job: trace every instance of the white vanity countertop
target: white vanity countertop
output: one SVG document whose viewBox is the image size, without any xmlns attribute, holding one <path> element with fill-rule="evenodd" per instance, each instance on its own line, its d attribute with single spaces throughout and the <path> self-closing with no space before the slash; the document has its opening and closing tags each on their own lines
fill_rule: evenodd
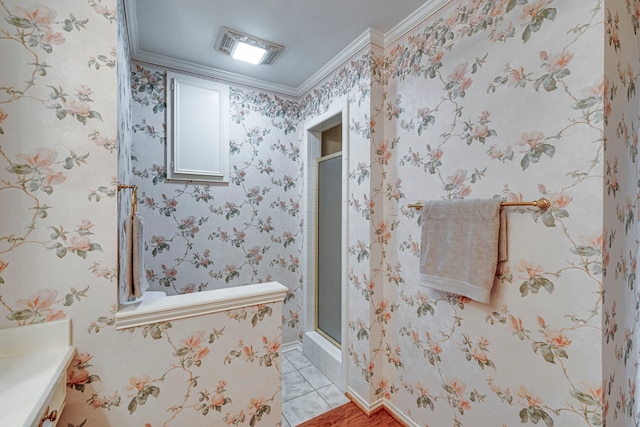
<svg viewBox="0 0 640 427">
<path fill-rule="evenodd" d="M 66 385 L 66 371 L 75 353 L 75 348 L 71 346 L 70 333 L 70 320 L 52 322 L 4 329 L 0 329 L 0 426 L 13 427 L 28 427 L 39 422 L 38 418 L 52 397 L 57 386 Z"/>
<path fill-rule="evenodd" d="M 75 349 L 69 346 L 64 348 L 53 349 L 0 359 L 0 426 L 30 426 L 44 407 L 60 378 L 66 381 L 66 369 L 73 356 Z"/>
</svg>

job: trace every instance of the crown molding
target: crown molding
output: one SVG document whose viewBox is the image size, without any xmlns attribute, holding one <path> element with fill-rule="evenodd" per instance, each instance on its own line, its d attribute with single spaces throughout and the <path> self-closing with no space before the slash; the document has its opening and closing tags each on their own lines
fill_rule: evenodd
<svg viewBox="0 0 640 427">
<path fill-rule="evenodd" d="M 150 64 L 163 66 L 177 72 L 182 71 L 231 83 L 243 85 L 291 96 L 297 97 L 299 96 L 295 88 L 258 79 L 230 72 L 225 71 L 215 68 L 177 59 L 138 49 L 132 52 L 132 59 L 136 61 L 145 62 Z"/>
<path fill-rule="evenodd" d="M 375 30 L 369 29 L 364 32 L 330 61 L 317 71 L 300 86 L 296 90 L 297 96 L 302 96 L 327 77 L 360 51 L 371 44 L 374 33 L 381 34 Z"/>
<path fill-rule="evenodd" d="M 298 98 L 302 96 L 329 76 L 367 46 L 375 45 L 385 49 L 409 32 L 418 25 L 439 11 L 454 0 L 434 0 L 428 1 L 401 22 L 386 33 L 370 28 L 364 32 L 344 49 L 297 88 L 265 81 L 186 61 L 176 59 L 139 49 L 138 31 L 135 7 L 135 0 L 124 0 L 126 21 L 128 30 L 131 55 L 133 60 L 166 67 L 178 72 L 183 71 L 228 82 L 252 87 Z"/>
<path fill-rule="evenodd" d="M 445 6 L 454 0 L 432 0 L 427 2 L 390 30 L 384 35 L 384 48 L 388 47 L 413 29 L 418 25 L 438 12 Z"/>
<path fill-rule="evenodd" d="M 129 45 L 129 50 L 133 59 L 134 55 L 137 54 L 139 43 L 138 35 L 138 31 L 137 14 L 135 8 L 135 0 L 122 0 L 122 2 L 125 18 L 126 28 L 128 37 Z"/>
<path fill-rule="evenodd" d="M 365 47 L 371 44 L 376 45 L 385 49 L 418 25 L 436 13 L 446 5 L 454 0 L 433 0 L 427 2 L 398 24 L 386 33 L 370 28 L 362 34 L 328 63 L 315 73 L 300 86 L 296 89 L 296 93 L 301 96 L 318 84 Z"/>
<path fill-rule="evenodd" d="M 384 48 L 385 46 L 385 34 L 375 29 L 370 29 L 370 43 L 379 47 Z"/>
</svg>

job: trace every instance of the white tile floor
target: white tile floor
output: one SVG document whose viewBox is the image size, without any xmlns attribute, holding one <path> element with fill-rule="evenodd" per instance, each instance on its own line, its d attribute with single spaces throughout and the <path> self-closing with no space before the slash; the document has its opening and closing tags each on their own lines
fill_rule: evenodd
<svg viewBox="0 0 640 427">
<path fill-rule="evenodd" d="M 349 401 L 345 395 L 304 356 L 300 350 L 293 349 L 283 353 L 282 367 L 283 371 L 282 392 L 283 396 L 282 413 L 282 427 L 294 427 L 317 416 Z"/>
</svg>

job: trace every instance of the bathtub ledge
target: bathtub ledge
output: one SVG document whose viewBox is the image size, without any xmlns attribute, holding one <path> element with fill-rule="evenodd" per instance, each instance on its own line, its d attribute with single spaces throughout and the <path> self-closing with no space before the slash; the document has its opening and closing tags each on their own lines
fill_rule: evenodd
<svg viewBox="0 0 640 427">
<path fill-rule="evenodd" d="M 209 314 L 251 306 L 278 302 L 283 301 L 288 291 L 287 287 L 277 282 L 268 282 L 266 283 L 249 285 L 180 295 L 168 296 L 163 292 L 146 292 L 138 303 L 121 306 L 116 315 L 116 329 L 125 329 L 155 323 Z"/>
</svg>

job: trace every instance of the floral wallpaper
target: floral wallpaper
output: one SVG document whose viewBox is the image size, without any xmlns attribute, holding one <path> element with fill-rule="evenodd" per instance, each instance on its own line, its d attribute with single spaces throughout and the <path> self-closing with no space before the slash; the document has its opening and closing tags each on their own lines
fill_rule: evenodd
<svg viewBox="0 0 640 427">
<path fill-rule="evenodd" d="M 290 289 L 284 308 L 284 336 L 287 343 L 300 337 L 299 315 L 302 309 L 302 287 L 303 275 L 300 264 L 302 249 L 302 174 L 301 142 L 296 133 L 299 124 L 297 103 L 275 95 L 237 87 L 230 87 L 230 183 L 226 185 L 196 185 L 167 182 L 164 161 L 166 142 L 165 87 L 166 70 L 148 65 L 134 64 L 131 77 L 133 100 L 133 145 L 132 149 L 133 183 L 138 185 L 139 201 L 138 211 L 145 219 L 145 262 L 146 276 L 152 290 L 160 290 L 172 295 L 278 280 Z"/>
<path fill-rule="evenodd" d="M 372 105 L 374 122 L 384 122 L 384 134 L 370 136 L 377 155 L 370 166 L 385 177 L 378 186 L 388 206 L 399 205 L 397 217 L 390 216 L 372 224 L 383 254 L 373 270 L 380 278 L 374 293 L 383 294 L 370 302 L 374 320 L 352 319 L 351 329 L 358 341 L 377 329 L 383 338 L 370 344 L 369 365 L 383 365 L 381 376 L 375 370 L 369 380 L 375 398 L 387 400 L 419 425 L 457 426 L 530 424 L 588 426 L 603 424 L 603 391 L 601 362 L 603 283 L 602 175 L 604 146 L 603 73 L 603 3 L 598 1 L 473 1 L 452 3 L 373 60 L 372 72 L 383 91 L 382 102 Z M 509 259 L 502 266 L 488 306 L 452 294 L 438 293 L 419 286 L 419 212 L 406 206 L 410 203 L 432 199 L 499 198 L 510 201 L 533 200 L 546 196 L 553 206 L 547 211 L 525 208 L 507 208 Z"/>
<path fill-rule="evenodd" d="M 622 386 L 617 398 L 606 392 L 603 360 L 589 361 L 580 355 L 594 352 L 594 343 L 613 341 L 615 309 L 603 310 L 607 258 L 603 258 L 606 236 L 603 194 L 605 190 L 605 120 L 608 116 L 604 52 L 591 49 L 604 38 L 605 3 L 594 1 L 589 6 L 561 4 L 551 1 L 471 1 L 453 4 L 384 51 L 376 49 L 355 56 L 351 62 L 300 99 L 299 106 L 292 103 L 281 109 L 279 129 L 288 128 L 298 141 L 305 139 L 299 124 L 348 99 L 350 107 L 349 320 L 350 390 L 371 403 L 384 399 L 417 424 L 434 424 L 450 419 L 452 425 L 474 425 L 484 418 L 499 423 L 543 423 L 547 425 L 601 425 L 610 405 L 632 408 L 631 383 Z M 419 212 L 405 207 L 411 202 L 440 198 L 497 197 L 513 201 L 544 197 L 553 202 L 549 211 L 521 208 L 509 208 L 509 261 L 499 273 L 490 307 L 451 295 L 434 293 L 418 286 Z M 153 124 L 144 131 L 149 139 L 163 122 L 153 120 L 162 108 L 161 95 L 158 102 L 147 101 L 140 125 Z M 149 167 L 136 170 L 137 177 L 160 182 L 163 175 L 145 174 Z M 163 72 L 134 71 L 134 94 L 137 74 L 162 80 Z M 632 353 L 631 331 L 624 343 L 615 345 Z M 230 240 L 232 250 L 239 240 L 229 234 L 213 234 Z M 238 251 L 234 257 L 244 263 L 252 257 Z M 633 419 L 635 411 L 618 409 Z M 269 94 L 260 94 L 259 99 L 277 99 Z M 147 156 L 134 154 L 134 162 L 138 162 Z M 622 366 L 614 355 L 613 369 Z M 245 192 L 247 210 L 252 196 Z M 421 366 L 417 373 L 406 366 Z M 299 288 L 296 300 L 307 290 Z M 624 321 L 633 330 L 633 319 Z M 231 93 L 246 94 L 243 88 Z"/>
<path fill-rule="evenodd" d="M 107 295 L 115 277 L 115 257 L 107 255 L 113 250 L 114 234 L 116 149 L 115 106 L 115 5 L 95 1 L 73 6 L 64 3 L 44 5 L 3 0 L 0 4 L 2 13 L 0 47 L 6 60 L 2 62 L 0 101 L 0 192 L 2 215 L 0 238 L 0 272 L 2 311 L 0 325 L 6 327 L 65 318 L 87 304 L 90 299 Z M 91 34 L 96 36 L 92 54 L 79 54 L 77 42 Z M 78 58 L 67 64 L 65 58 Z"/>
<path fill-rule="evenodd" d="M 248 307 L 221 313 L 147 325 L 111 334 L 113 318 L 100 317 L 89 324 L 88 333 L 105 340 L 103 345 L 112 345 L 116 352 L 103 349 L 101 354 L 78 351 L 67 374 L 67 383 L 69 400 L 63 416 L 72 426 L 91 425 L 173 426 L 198 425 L 275 426 L 281 422 L 281 361 L 280 357 L 281 337 L 281 303 Z M 247 390 L 246 383 L 251 381 L 251 390 Z"/>
<path fill-rule="evenodd" d="M 129 110 L 128 60 L 123 37 L 122 4 L 111 0 L 29 2 L 10 0 L 0 0 L 0 56 L 6 60 L 0 62 L 0 305 L 0 327 L 7 328 L 62 319 L 72 320 L 72 342 L 78 351 L 67 374 L 67 405 L 58 424 L 68 427 L 120 425 L 137 426 L 229 425 L 274 426 L 281 422 L 280 349 L 282 333 L 280 304 L 250 306 L 236 310 L 117 331 L 114 319 L 118 304 L 117 279 L 118 258 L 116 180 L 129 180 L 132 125 Z"/>
<path fill-rule="evenodd" d="M 350 214 L 349 387 L 371 404 L 382 400 L 417 425 L 602 425 L 615 406 L 619 425 L 637 422 L 634 393 L 635 366 L 634 356 L 635 298 L 606 300 L 603 274 L 612 261 L 606 248 L 624 232 L 607 231 L 633 221 L 637 189 L 619 203 L 615 217 L 603 218 L 605 190 L 615 193 L 624 153 L 614 162 L 606 149 L 620 139 L 605 135 L 612 93 L 634 92 L 635 73 L 626 71 L 628 54 L 615 72 L 625 84 L 606 83 L 604 41 L 605 3 L 598 1 L 506 1 L 476 0 L 452 3 L 383 52 L 371 51 L 369 110 L 353 112 L 350 125 Z M 420 213 L 406 205 L 430 199 L 493 198 L 515 201 L 549 198 L 551 209 L 508 208 L 509 261 L 500 269 L 489 306 L 456 296 L 419 287 Z M 635 278 L 635 244 L 623 251 L 615 274 L 632 289 Z M 324 83 L 305 99 L 305 109 L 342 100 L 328 101 L 319 95 L 334 84 Z M 605 346 L 616 349 L 609 370 L 624 370 L 610 378 L 603 373 Z M 629 325 L 623 337 L 618 331 L 618 321 Z M 626 12 L 629 29 L 635 13 Z M 626 320 L 617 314 L 625 304 Z M 626 182 L 637 183 L 635 171 Z M 347 94 L 354 103 L 358 92 Z M 636 171 L 634 165 L 626 164 L 626 170 Z"/>
<path fill-rule="evenodd" d="M 638 425 L 639 409 L 635 396 L 638 379 L 638 345 L 639 325 L 638 310 L 640 299 L 637 290 L 638 227 L 637 223 L 640 177 L 637 162 L 640 115 L 636 85 L 640 71 L 640 61 L 637 56 L 640 39 L 640 2 L 628 0 L 624 2 L 608 2 L 604 15 L 605 76 L 604 85 L 604 125 L 607 147 L 604 157 L 604 213 L 605 217 L 603 273 L 606 287 L 603 310 L 603 386 L 605 403 L 604 412 L 607 426 Z"/>
<path fill-rule="evenodd" d="M 303 269 L 305 257 L 314 256 L 303 251 L 304 204 L 303 165 L 306 137 L 303 133 L 304 123 L 315 114 L 323 113 L 330 103 L 350 99 L 350 109 L 366 117 L 370 115 L 369 56 L 366 52 L 353 60 L 349 66 L 300 100 L 288 100 L 274 94 L 237 87 L 230 87 L 230 132 L 231 136 L 230 159 L 231 179 L 228 186 L 212 185 L 188 185 L 165 182 L 164 155 L 166 141 L 165 90 L 166 69 L 145 64 L 134 64 L 132 79 L 134 135 L 132 153 L 134 183 L 139 186 L 139 213 L 144 216 L 146 233 L 146 273 L 152 290 L 161 290 L 170 295 L 276 280 L 290 288 L 283 310 L 283 342 L 290 343 L 302 339 L 304 313 L 305 277 Z M 364 160 L 353 160 L 352 166 L 366 183 L 369 172 L 363 168 L 370 158 L 368 139 L 369 122 L 357 123 L 358 133 L 351 136 L 354 148 L 353 159 L 361 158 L 358 152 L 363 152 Z M 353 223 L 349 234 L 361 240 L 360 228 Z M 366 263 L 360 263 L 357 268 L 363 273 L 352 273 L 367 279 Z M 369 228 L 368 220 L 362 217 L 362 227 Z M 362 196 L 367 197 L 368 191 L 363 185 Z M 362 388 L 367 389 L 368 383 L 362 380 Z"/>
<path fill-rule="evenodd" d="M 348 101 L 349 135 L 347 143 L 343 142 L 343 157 L 347 144 L 348 156 L 349 184 L 348 195 L 349 203 L 347 240 L 350 247 L 342 249 L 348 251 L 349 257 L 348 267 L 349 285 L 346 305 L 350 308 L 347 314 L 350 325 L 356 324 L 360 326 L 357 335 L 368 339 L 353 339 L 354 334 L 343 338 L 343 345 L 347 345 L 350 357 L 350 376 L 347 383 L 351 393 L 356 394 L 368 402 L 376 401 L 370 386 L 370 379 L 376 369 L 380 376 L 382 365 L 374 366 L 370 361 L 371 343 L 381 343 L 384 331 L 368 326 L 370 319 L 377 315 L 375 303 L 382 293 L 374 291 L 379 288 L 381 274 L 373 269 L 380 261 L 383 242 L 387 242 L 387 230 L 383 233 L 371 229 L 374 222 L 384 223 L 380 207 L 384 205 L 382 187 L 382 174 L 374 161 L 380 154 L 377 147 L 371 143 L 372 135 L 383 131 L 373 118 L 372 105 L 382 101 L 381 87 L 372 84 L 371 63 L 373 49 L 367 49 L 355 55 L 349 64 L 302 97 L 303 117 L 307 120 L 328 110 L 332 104 L 341 105 Z M 307 325 L 308 331 L 314 325 Z M 375 48 L 377 52 L 382 53 L 381 49 Z M 313 257 L 313 253 L 306 256 Z"/>
<path fill-rule="evenodd" d="M 86 425 L 277 425 L 280 420 L 280 343 L 300 340 L 307 280 L 300 266 L 308 256 L 303 239 L 304 123 L 335 105 L 349 101 L 349 343 L 349 390 L 372 406 L 383 401 L 412 424 L 433 426 L 522 425 L 569 426 L 636 425 L 639 421 L 636 399 L 638 323 L 636 281 L 638 193 L 637 145 L 640 116 L 637 105 L 639 3 L 635 0 L 468 0 L 452 2 L 387 48 L 366 49 L 298 100 L 244 87 L 231 86 L 231 181 L 227 187 L 166 184 L 163 169 L 165 69 L 132 63 L 128 88 L 117 76 L 128 75 L 118 50 L 118 7 L 114 0 L 50 1 L 46 5 L 0 0 L 0 52 L 12 61 L 0 62 L 0 328 L 71 318 L 77 355 L 67 376 L 69 401 L 60 424 L 75 427 Z M 509 257 L 499 272 L 489 306 L 418 286 L 420 214 L 406 205 L 432 199 L 477 198 L 533 200 L 543 196 L 552 201 L 551 209 L 507 208 Z M 275 280 L 290 287 L 285 306 L 267 305 L 117 331 L 117 224 L 116 177 L 141 186 L 138 210 L 145 216 L 147 277 L 153 288 L 175 294 Z"/>
</svg>

